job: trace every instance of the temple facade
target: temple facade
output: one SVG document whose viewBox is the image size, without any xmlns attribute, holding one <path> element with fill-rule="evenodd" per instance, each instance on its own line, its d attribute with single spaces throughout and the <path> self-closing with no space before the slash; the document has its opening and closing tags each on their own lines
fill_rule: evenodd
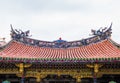
<svg viewBox="0 0 120 83">
<path fill-rule="evenodd" d="M 97 30 L 91 30 L 93 36 L 91 37 L 75 41 L 68 41 L 60 39 L 53 41 L 45 41 L 33 39 L 29 37 L 29 30 L 24 32 L 21 30 L 12 29 L 14 28 L 11 25 L 11 41 L 8 43 L 0 47 L 0 83 L 120 83 L 120 79 L 119 81 L 120 75 L 120 45 L 115 42 L 111 39 L 111 33 L 112 35 L 111 29 L 112 25 L 111 23 L 110 27 Z"/>
</svg>

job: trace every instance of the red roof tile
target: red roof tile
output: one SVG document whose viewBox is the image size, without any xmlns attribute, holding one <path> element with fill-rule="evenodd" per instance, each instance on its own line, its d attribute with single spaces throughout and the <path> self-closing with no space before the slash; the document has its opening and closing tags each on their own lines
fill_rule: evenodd
<svg viewBox="0 0 120 83">
<path fill-rule="evenodd" d="M 0 57 L 3 58 L 18 58 L 27 59 L 25 58 L 30 59 L 50 59 L 55 60 L 59 59 L 61 60 L 80 59 L 88 59 L 88 60 L 93 58 L 98 59 L 107 58 L 105 59 L 114 58 L 120 58 L 120 50 L 111 43 L 110 40 L 106 40 L 108 39 L 104 40 L 100 42 L 92 44 L 86 46 L 69 48 L 47 48 L 35 46 L 27 45 L 16 41 L 12 41 L 4 50 L 0 52 Z"/>
</svg>

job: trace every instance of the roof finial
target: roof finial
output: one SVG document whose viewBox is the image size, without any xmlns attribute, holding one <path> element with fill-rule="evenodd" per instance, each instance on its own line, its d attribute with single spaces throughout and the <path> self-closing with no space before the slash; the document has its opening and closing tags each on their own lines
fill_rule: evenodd
<svg viewBox="0 0 120 83">
<path fill-rule="evenodd" d="M 10 24 L 11 30 L 11 32 L 15 32 L 12 26 L 12 24 Z"/>
<path fill-rule="evenodd" d="M 59 39 L 60 40 L 62 40 L 61 36 Z"/>
</svg>

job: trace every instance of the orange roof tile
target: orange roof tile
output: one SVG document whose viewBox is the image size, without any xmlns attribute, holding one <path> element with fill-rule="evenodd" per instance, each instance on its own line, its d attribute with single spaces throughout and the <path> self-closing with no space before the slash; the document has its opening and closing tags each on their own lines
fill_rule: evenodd
<svg viewBox="0 0 120 83">
<path fill-rule="evenodd" d="M 81 60 L 84 61 L 94 61 L 91 59 L 98 60 L 105 59 L 109 60 L 108 59 L 112 60 L 112 58 L 117 59 L 119 59 L 120 57 L 120 50 L 111 43 L 110 40 L 106 39 L 106 40 L 85 46 L 79 47 L 63 48 L 47 48 L 35 46 L 27 45 L 26 44 L 15 41 L 13 41 L 2 51 L 0 53 L 1 60 L 5 59 L 6 60 L 13 60 L 11 59 L 16 60 L 17 58 L 18 62 L 20 60 L 24 61 L 27 60 L 35 61 L 33 60 L 42 61 L 46 60 L 47 61 L 49 60 L 62 61 L 60 60 L 65 61 L 70 61 L 68 60 L 77 61 Z"/>
</svg>

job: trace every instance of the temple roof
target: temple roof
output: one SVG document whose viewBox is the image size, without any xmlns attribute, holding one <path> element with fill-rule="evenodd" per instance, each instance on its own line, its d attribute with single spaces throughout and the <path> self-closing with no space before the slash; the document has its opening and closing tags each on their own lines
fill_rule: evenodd
<svg viewBox="0 0 120 83">
<path fill-rule="evenodd" d="M 0 61 L 7 61 L 24 62 L 60 62 L 101 62 L 110 61 L 108 62 L 115 61 L 119 61 L 120 59 L 120 51 L 114 44 L 110 37 L 111 35 L 111 25 L 108 29 L 99 33 L 94 33 L 94 36 L 89 38 L 83 39 L 81 40 L 68 42 L 64 40 L 60 39 L 52 42 L 36 40 L 30 38 L 24 37 L 20 37 L 21 35 L 18 36 L 18 34 L 13 34 L 12 37 L 13 38 L 5 47 L 0 53 Z M 24 35 L 23 33 L 22 35 Z"/>
<path fill-rule="evenodd" d="M 67 62 L 71 61 L 75 62 L 76 61 L 87 61 L 85 62 L 94 61 L 107 61 L 105 60 L 110 61 L 119 60 L 120 58 L 120 51 L 117 47 L 112 44 L 110 40 L 106 39 L 107 40 L 104 40 L 100 42 L 85 46 L 73 48 L 66 48 L 68 49 L 62 48 L 45 48 L 34 46 L 26 45 L 17 41 L 11 41 L 7 47 L 2 51 L 0 53 L 0 60 L 11 60 L 9 61 L 13 60 L 14 61 L 33 62 L 31 61 L 36 62 L 42 62 L 47 61 L 45 62 L 53 61 L 60 62 L 58 61 L 62 62 L 62 61 L 64 62 L 69 61 Z"/>
</svg>

